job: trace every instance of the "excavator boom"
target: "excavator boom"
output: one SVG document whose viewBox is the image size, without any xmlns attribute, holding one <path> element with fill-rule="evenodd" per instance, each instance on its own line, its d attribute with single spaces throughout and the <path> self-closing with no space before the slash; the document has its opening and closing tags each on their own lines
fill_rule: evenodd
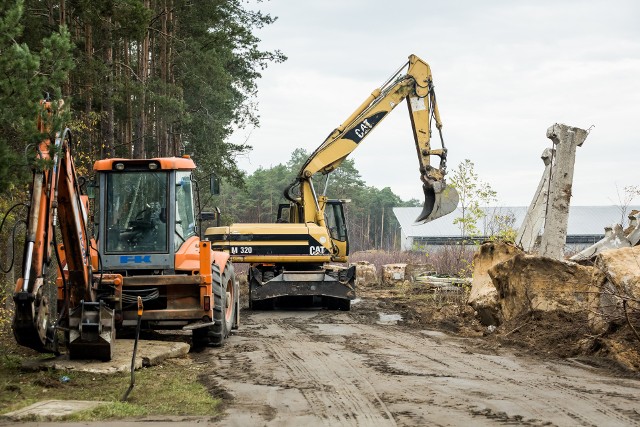
<svg viewBox="0 0 640 427">
<path fill-rule="evenodd" d="M 307 211 L 316 209 L 319 204 L 305 202 L 304 197 L 317 198 L 312 188 L 311 179 L 317 173 L 327 174 L 338 168 L 345 158 L 349 156 L 372 131 L 397 105 L 406 99 L 419 163 L 420 178 L 422 182 L 425 199 L 422 212 L 415 222 L 424 223 L 452 212 L 457 206 L 459 198 L 456 189 L 446 185 L 445 177 L 447 152 L 441 132 L 442 124 L 437 104 L 431 71 L 429 65 L 416 56 L 411 54 L 408 62 L 393 75 L 379 88 L 374 90 L 368 98 L 339 126 L 326 139 L 309 157 L 298 173 L 296 179 L 284 195 L 291 201 L 290 189 L 300 184 L 303 200 L 297 203 Z M 433 120 L 439 133 L 441 148 L 432 150 L 431 143 Z M 305 221 L 315 220 L 315 212 L 305 213 Z M 431 156 L 439 157 L 439 164 L 435 168 L 431 163 Z M 401 74 L 403 69 L 408 67 L 406 74 Z"/>
<path fill-rule="evenodd" d="M 55 308 L 44 289 L 47 269 L 52 267 L 52 251 L 55 241 L 56 229 L 59 229 L 65 251 L 65 264 L 63 280 L 69 284 L 64 287 L 63 303 L 59 307 L 59 318 L 67 314 L 71 308 L 83 301 L 92 301 L 91 279 L 90 253 L 92 245 L 87 229 L 88 201 L 87 196 L 81 196 L 70 147 L 71 132 L 67 129 L 54 135 L 48 123 L 54 113 L 54 108 L 63 109 L 63 103 L 55 106 L 48 102 L 42 102 L 43 111 L 38 120 L 38 129 L 45 137 L 37 148 L 37 165 L 33 175 L 22 275 L 18 280 L 13 298 L 16 306 L 13 323 L 13 332 L 18 343 L 40 351 L 57 352 L 55 328 L 59 326 L 54 319 Z M 108 350 L 109 344 L 105 343 Z"/>
</svg>

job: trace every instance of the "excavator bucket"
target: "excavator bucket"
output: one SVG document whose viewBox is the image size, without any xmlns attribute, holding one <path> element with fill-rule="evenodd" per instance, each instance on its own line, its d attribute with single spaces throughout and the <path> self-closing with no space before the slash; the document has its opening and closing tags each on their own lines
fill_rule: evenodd
<svg viewBox="0 0 640 427">
<path fill-rule="evenodd" d="M 448 186 L 442 182 L 437 182 L 432 185 L 423 184 L 423 188 L 425 199 L 423 210 L 415 221 L 421 224 L 428 222 L 440 217 L 448 214 L 454 211 L 458 205 L 459 197 L 457 190 L 453 186 Z"/>
<path fill-rule="evenodd" d="M 115 339 L 114 312 L 101 302 L 83 302 L 71 312 L 69 318 L 69 324 L 70 328 L 68 345 L 69 355 L 71 359 L 95 359 L 105 361 L 111 360 L 113 353 L 113 347 Z"/>
</svg>

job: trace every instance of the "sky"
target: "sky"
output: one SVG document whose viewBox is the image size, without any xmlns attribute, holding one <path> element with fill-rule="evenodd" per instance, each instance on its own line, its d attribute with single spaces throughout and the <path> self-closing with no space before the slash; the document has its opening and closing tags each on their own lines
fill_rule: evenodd
<svg viewBox="0 0 640 427">
<path fill-rule="evenodd" d="M 540 154 L 553 143 L 546 136 L 547 128 L 557 123 L 591 130 L 583 145 L 577 149 L 571 205 L 620 205 L 625 186 L 638 185 L 639 147 L 640 138 L 635 125 L 640 119 L 640 2 L 633 0 L 510 0 L 459 1 L 407 0 L 400 2 L 333 0 L 310 2 L 291 0 L 273 0 L 264 2 L 250 2 L 248 7 L 278 17 L 276 22 L 256 32 L 263 50 L 280 49 L 289 60 L 267 67 L 258 83 L 257 103 L 261 127 L 236 130 L 230 141 L 248 143 L 254 150 L 237 159 L 240 167 L 250 173 L 259 167 L 267 168 L 287 161 L 295 148 L 314 149 L 413 53 L 431 65 L 448 155 L 449 176 L 464 159 L 472 160 L 477 176 L 497 192 L 498 206 L 529 206 L 544 169 Z M 403 104 L 392 111 L 350 156 L 368 186 L 390 187 L 401 199 L 423 199 L 416 154 L 407 109 Z M 432 147 L 440 144 L 435 129 Z"/>
</svg>

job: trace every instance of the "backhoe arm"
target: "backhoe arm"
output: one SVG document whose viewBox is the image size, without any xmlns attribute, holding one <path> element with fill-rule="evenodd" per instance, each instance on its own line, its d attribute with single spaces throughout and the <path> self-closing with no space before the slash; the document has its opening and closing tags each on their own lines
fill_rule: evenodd
<svg viewBox="0 0 640 427">
<path fill-rule="evenodd" d="M 416 221 L 424 223 L 452 212 L 457 207 L 458 195 L 454 188 L 446 186 L 444 178 L 446 171 L 446 151 L 441 131 L 442 125 L 434 92 L 432 75 L 429 65 L 416 56 L 411 54 L 408 62 L 379 88 L 374 90 L 368 98 L 339 126 L 326 139 L 309 157 L 299 172 L 296 181 L 284 192 L 288 199 L 293 200 L 302 205 L 304 209 L 304 222 L 322 223 L 321 207 L 311 179 L 315 173 L 328 174 L 337 168 L 358 146 L 385 117 L 402 101 L 407 100 L 419 163 L 419 169 L 425 195 L 425 202 L 423 211 Z M 442 148 L 438 149 L 431 149 L 432 119 L 439 132 Z M 291 188 L 299 184 L 302 200 L 295 199 L 291 193 Z M 431 165 L 431 156 L 438 156 L 440 160 L 437 168 Z M 406 75 L 400 72 L 408 65 Z"/>
<path fill-rule="evenodd" d="M 17 281 L 13 297 L 16 305 L 12 327 L 18 343 L 40 351 L 56 352 L 54 308 L 44 288 L 48 269 L 59 267 L 52 264 L 52 251 L 56 229 L 59 225 L 65 254 L 66 270 L 61 273 L 67 278 L 63 289 L 67 307 L 60 307 L 66 312 L 80 301 L 91 299 L 90 241 L 87 231 L 87 199 L 80 195 L 76 173 L 69 147 L 70 132 L 66 130 L 43 140 L 38 146 L 36 167 L 34 171 L 26 234 L 22 275 Z M 51 130 L 46 123 L 47 117 L 39 117 L 38 128 L 42 134 L 50 134 Z M 43 105 L 47 115 L 51 115 L 52 106 L 48 102 Z"/>
</svg>

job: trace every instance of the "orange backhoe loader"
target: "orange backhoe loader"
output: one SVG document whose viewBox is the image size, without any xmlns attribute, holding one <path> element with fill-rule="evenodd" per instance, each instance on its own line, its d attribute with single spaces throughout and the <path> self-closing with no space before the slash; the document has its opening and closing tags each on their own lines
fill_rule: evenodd
<svg viewBox="0 0 640 427">
<path fill-rule="evenodd" d="M 144 301 L 143 327 L 154 329 L 187 329 L 192 331 L 195 345 L 221 345 L 239 321 L 238 287 L 228 253 L 212 251 L 210 243 L 199 238 L 199 219 L 203 216 L 194 209 L 194 162 L 188 157 L 141 159 L 104 159 L 94 163 L 95 181 L 82 185 L 82 179 L 77 176 L 72 154 L 72 133 L 67 129 L 53 133 L 51 127 L 52 103 L 43 102 L 43 112 L 38 122 L 39 131 L 46 136 L 37 148 L 38 167 L 33 173 L 22 274 L 17 281 L 14 296 L 15 312 L 12 326 L 17 343 L 44 352 L 58 352 L 58 337 L 63 335 L 70 357 L 111 360 L 116 330 L 136 325 L 138 296 Z M 57 268 L 57 301 L 50 301 L 47 291 L 47 270 Z M 93 215 L 89 215 L 89 195 L 82 194 L 84 189 L 97 190 L 93 198 Z"/>
</svg>

